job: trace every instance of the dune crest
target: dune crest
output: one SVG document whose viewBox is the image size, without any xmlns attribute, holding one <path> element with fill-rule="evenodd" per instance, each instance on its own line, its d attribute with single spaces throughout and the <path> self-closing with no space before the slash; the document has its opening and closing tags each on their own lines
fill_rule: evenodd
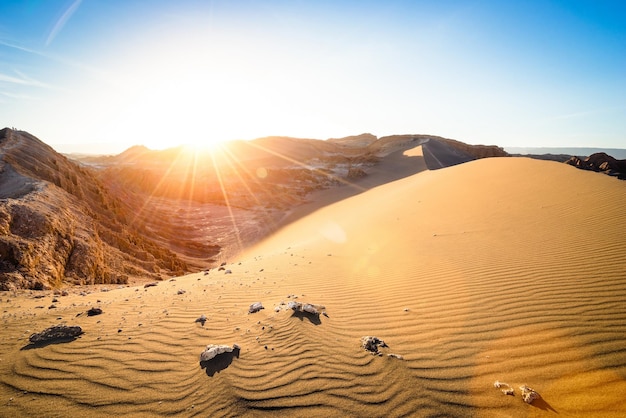
<svg viewBox="0 0 626 418">
<path fill-rule="evenodd" d="M 118 288 L 81 295 L 59 296 L 56 309 L 46 309 L 54 295 L 35 300 L 31 292 L 2 295 L 3 329 L 0 340 L 0 415 L 31 415 L 42 411 L 101 416 L 113 414 L 141 415 L 272 416 L 279 414 L 341 416 L 529 416 L 558 414 L 562 416 L 617 416 L 626 410 L 626 358 L 624 348 L 626 329 L 626 250 L 624 242 L 626 195 L 621 181 L 600 174 L 576 170 L 563 164 L 519 158 L 481 159 L 441 170 L 427 171 L 377 187 L 324 208 L 291 223 L 223 268 L 178 278 L 147 288 Z M 75 341 L 22 351 L 32 333 L 68 321 L 81 326 L 85 333 Z M 212 375 L 198 367 L 198 354 L 209 344 L 233 346 L 241 346 L 238 358 Z M 542 396 L 528 405 L 519 394 L 506 396 L 493 386 L 498 379 L 517 389 L 526 384 Z M 278 307 L 291 301 L 324 305 L 327 315 L 311 316 Z M 360 345 L 362 336 L 377 336 L 396 357 L 372 355 Z M 98 304 L 104 313 L 95 317 L 75 316 Z M 250 314 L 249 306 L 259 300 L 267 308 Z M 207 316 L 204 326 L 195 321 L 201 314 Z"/>
</svg>

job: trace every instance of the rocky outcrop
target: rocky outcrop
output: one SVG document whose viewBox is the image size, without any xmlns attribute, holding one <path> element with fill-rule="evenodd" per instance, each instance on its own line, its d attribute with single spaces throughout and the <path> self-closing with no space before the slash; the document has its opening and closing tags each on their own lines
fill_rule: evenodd
<svg viewBox="0 0 626 418">
<path fill-rule="evenodd" d="M 147 238 L 129 222 L 132 216 L 115 196 L 111 195 L 91 171 L 69 160 L 30 134 L 6 128 L 0 131 L 0 291 L 20 288 L 41 289 L 57 287 L 64 283 L 85 284 L 126 283 L 130 276 L 159 278 L 159 274 L 178 274 L 186 271 L 186 265 L 173 253 Z"/>
<path fill-rule="evenodd" d="M 606 174 L 617 177 L 622 180 L 626 179 L 626 160 L 618 160 L 603 152 L 595 153 L 585 158 L 573 156 L 566 161 L 566 164 L 574 166 L 581 169 L 605 173 Z"/>
</svg>

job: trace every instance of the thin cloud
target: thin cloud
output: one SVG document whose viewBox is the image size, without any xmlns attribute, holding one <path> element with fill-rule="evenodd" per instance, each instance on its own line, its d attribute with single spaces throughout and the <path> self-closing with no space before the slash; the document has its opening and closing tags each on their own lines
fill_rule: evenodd
<svg viewBox="0 0 626 418">
<path fill-rule="evenodd" d="M 4 91 L 0 91 L 0 96 L 3 96 L 11 99 L 35 101 L 40 100 L 40 99 L 41 98 L 23 94 L 17 94 Z M 1 102 L 6 103 L 8 102 L 5 100 L 0 99 Z"/>
<path fill-rule="evenodd" d="M 59 63 L 63 65 L 81 70 L 106 81 L 106 73 L 99 69 L 85 64 L 81 62 L 66 58 L 65 57 L 49 53 L 26 47 L 0 39 L 0 46 L 2 46 L 20 51 L 35 55 L 44 59 Z"/>
<path fill-rule="evenodd" d="M 81 4 L 82 0 L 75 0 L 70 6 L 57 21 L 48 36 L 45 43 L 46 47 L 50 45 L 72 16 L 76 11 Z"/>
<path fill-rule="evenodd" d="M 2 82 L 20 85 L 27 86 L 39 87 L 48 88 L 52 88 L 52 86 L 29 77 L 19 71 L 15 71 L 17 75 L 17 77 L 1 73 L 0 74 L 0 82 Z"/>
</svg>

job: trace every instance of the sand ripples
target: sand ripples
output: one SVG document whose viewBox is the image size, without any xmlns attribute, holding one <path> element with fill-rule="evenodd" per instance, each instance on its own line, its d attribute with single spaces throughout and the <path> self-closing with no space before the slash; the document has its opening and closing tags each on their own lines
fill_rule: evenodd
<svg viewBox="0 0 626 418">
<path fill-rule="evenodd" d="M 0 415 L 29 415 L 42 410 L 49 416 L 64 416 L 63 410 L 85 415 L 273 416 L 280 413 L 289 416 L 525 416 L 542 414 L 616 416 L 626 411 L 623 393 L 626 388 L 626 252 L 622 235 L 626 227 L 626 193 L 609 178 L 548 163 L 496 159 L 425 173 L 360 195 L 297 222 L 229 267 L 233 275 L 215 271 L 169 282 L 147 289 L 124 289 L 73 299 L 53 314 L 39 310 L 19 317 L 3 316 L 3 321 L 11 326 L 2 342 L 2 393 L 16 398 L 0 407 Z M 23 351 L 25 329 L 39 329 L 57 321 L 54 314 L 83 326 L 85 334 L 76 341 Z M 240 356 L 217 371 L 200 369 L 198 354 L 207 343 L 241 345 Z M 496 380 L 533 386 L 542 396 L 542 401 L 529 407 L 517 396 L 504 396 L 492 384 Z M 328 316 L 308 317 L 273 308 L 294 299 L 325 305 Z M 363 335 L 377 335 L 390 345 L 382 352 L 401 355 L 403 359 L 372 355 L 359 346 Z M 337 243 L 317 234 L 315 225 L 330 217 L 345 233 L 346 241 Z M 98 317 L 76 316 L 98 300 L 106 313 Z M 489 187 L 471 189 L 488 174 L 506 171 L 506 176 L 491 174 Z M 248 315 L 249 304 L 262 300 L 265 310 Z M 527 175 L 551 174 L 527 185 Z M 204 327 L 194 321 L 201 313 L 209 318 Z M 565 187 L 576 181 L 575 193 Z"/>
</svg>

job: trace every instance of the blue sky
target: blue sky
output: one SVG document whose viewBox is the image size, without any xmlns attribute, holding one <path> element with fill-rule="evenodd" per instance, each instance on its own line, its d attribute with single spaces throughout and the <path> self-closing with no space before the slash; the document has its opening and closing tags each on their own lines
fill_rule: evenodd
<svg viewBox="0 0 626 418">
<path fill-rule="evenodd" d="M 278 135 L 324 139 L 369 132 L 378 136 L 409 133 L 439 135 L 474 144 L 494 144 L 502 146 L 545 146 L 626 148 L 626 2 L 614 1 L 380 1 L 232 0 L 228 1 L 84 0 L 1 1 L 0 7 L 0 124 L 28 131 L 60 150 L 102 150 L 103 144 L 114 153 L 137 143 L 160 149 L 180 143 L 197 143 Z"/>
</svg>

